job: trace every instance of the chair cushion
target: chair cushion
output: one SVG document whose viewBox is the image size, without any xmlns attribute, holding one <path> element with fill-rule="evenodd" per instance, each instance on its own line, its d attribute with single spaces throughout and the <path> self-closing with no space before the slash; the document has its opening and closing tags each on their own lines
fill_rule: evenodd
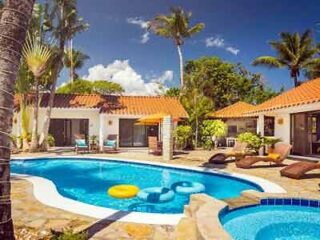
<svg viewBox="0 0 320 240">
<path fill-rule="evenodd" d="M 276 160 L 280 158 L 280 154 L 274 153 L 269 153 L 268 156 L 268 158 L 270 158 L 274 160 Z"/>
<path fill-rule="evenodd" d="M 80 147 L 87 147 L 87 145 L 85 139 L 76 139 L 75 141 L 77 146 Z"/>
<path fill-rule="evenodd" d="M 109 147 L 115 147 L 116 143 L 116 140 L 107 140 L 104 142 L 104 146 Z"/>
</svg>

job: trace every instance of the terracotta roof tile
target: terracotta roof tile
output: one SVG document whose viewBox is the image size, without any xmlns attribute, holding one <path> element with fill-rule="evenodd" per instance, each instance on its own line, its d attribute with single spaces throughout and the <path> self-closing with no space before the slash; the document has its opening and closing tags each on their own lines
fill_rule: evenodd
<svg viewBox="0 0 320 240">
<path fill-rule="evenodd" d="M 248 117 L 248 116 L 244 114 L 248 112 L 248 111 L 252 111 L 254 110 L 256 106 L 243 102 L 240 101 L 232 105 L 228 106 L 213 113 L 209 115 L 210 117 L 219 118 L 237 118 Z"/>
<path fill-rule="evenodd" d="M 173 117 L 180 118 L 184 118 L 188 117 L 187 113 L 181 104 L 178 98 L 173 97 L 155 96 L 119 96 L 109 95 L 87 94 L 56 94 L 54 101 L 54 108 L 85 108 L 98 109 L 102 112 L 111 114 L 128 115 L 146 115 L 153 114 L 161 112 L 169 114 Z M 40 106 L 43 107 L 48 107 L 49 94 L 44 94 Z M 15 100 L 16 104 L 18 103 L 18 95 Z"/>
<path fill-rule="evenodd" d="M 270 111 L 290 107 L 308 104 L 316 102 L 320 102 L 320 78 L 316 78 L 318 79 L 310 80 L 304 83 L 297 87 L 287 91 L 257 106 L 255 109 L 248 112 L 249 114 L 261 112 L 266 111 Z"/>
</svg>

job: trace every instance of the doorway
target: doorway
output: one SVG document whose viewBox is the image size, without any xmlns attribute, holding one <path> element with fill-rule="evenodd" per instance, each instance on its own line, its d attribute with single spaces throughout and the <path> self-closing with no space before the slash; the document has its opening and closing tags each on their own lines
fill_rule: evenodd
<svg viewBox="0 0 320 240">
<path fill-rule="evenodd" d="M 50 123 L 49 134 L 50 134 L 54 137 L 55 141 L 55 146 L 61 147 L 62 146 L 74 146 L 75 144 L 75 134 L 82 135 L 86 136 L 85 137 L 87 141 L 88 140 L 89 128 L 89 119 L 51 119 Z"/>
</svg>

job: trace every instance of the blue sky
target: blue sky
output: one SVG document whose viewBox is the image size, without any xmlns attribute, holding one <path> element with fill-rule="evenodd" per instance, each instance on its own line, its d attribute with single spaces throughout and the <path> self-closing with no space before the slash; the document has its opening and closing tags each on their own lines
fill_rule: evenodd
<svg viewBox="0 0 320 240">
<path fill-rule="evenodd" d="M 200 0 L 186 0 L 180 1 L 154 0 L 78 0 L 78 6 L 80 14 L 90 25 L 89 30 L 77 36 L 74 40 L 74 46 L 89 55 L 90 59 L 79 72 L 81 76 L 85 76 L 90 79 L 112 77 L 116 82 L 122 81 L 128 91 L 140 93 L 138 89 L 146 84 L 144 91 L 155 87 L 151 83 L 158 79 L 169 86 L 179 85 L 178 58 L 176 49 L 172 41 L 152 35 L 146 35 L 143 23 L 157 14 L 162 13 L 168 13 L 170 6 L 181 6 L 193 13 L 192 23 L 203 22 L 206 26 L 203 31 L 190 40 L 186 41 L 183 49 L 185 60 L 198 58 L 202 56 L 218 56 L 225 60 L 235 63 L 241 63 L 253 72 L 261 72 L 269 86 L 278 89 L 282 86 L 289 88 L 293 86 L 287 70 L 271 70 L 263 68 L 253 67 L 250 64 L 254 58 L 260 55 L 273 55 L 267 41 L 278 39 L 279 32 L 284 31 L 292 32 L 297 31 L 302 32 L 307 29 L 314 29 L 314 36 L 320 43 L 320 32 L 316 32 L 316 23 L 320 21 L 320 0 Z M 65 72 L 61 75 L 60 84 L 68 78 Z M 87 71 L 91 68 L 90 75 Z"/>
</svg>

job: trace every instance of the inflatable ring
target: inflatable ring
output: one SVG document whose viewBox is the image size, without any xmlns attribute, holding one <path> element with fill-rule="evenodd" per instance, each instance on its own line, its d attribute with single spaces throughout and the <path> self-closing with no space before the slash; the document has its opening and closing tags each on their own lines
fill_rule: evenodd
<svg viewBox="0 0 320 240">
<path fill-rule="evenodd" d="M 173 190 L 177 193 L 183 195 L 191 194 L 200 193 L 205 191 L 205 186 L 202 184 L 198 182 L 180 181 L 182 182 L 177 182 L 172 185 L 171 188 Z"/>
<path fill-rule="evenodd" d="M 174 197 L 174 191 L 171 190 L 171 189 L 163 187 L 150 187 L 152 188 L 147 188 L 140 191 L 137 196 L 142 200 L 147 202 L 154 203 L 161 203 L 171 201 Z"/>
<path fill-rule="evenodd" d="M 122 199 L 127 198 L 132 198 L 136 196 L 139 191 L 139 189 L 137 186 L 133 185 L 116 185 L 108 189 L 108 194 L 113 197 L 116 198 Z"/>
</svg>

